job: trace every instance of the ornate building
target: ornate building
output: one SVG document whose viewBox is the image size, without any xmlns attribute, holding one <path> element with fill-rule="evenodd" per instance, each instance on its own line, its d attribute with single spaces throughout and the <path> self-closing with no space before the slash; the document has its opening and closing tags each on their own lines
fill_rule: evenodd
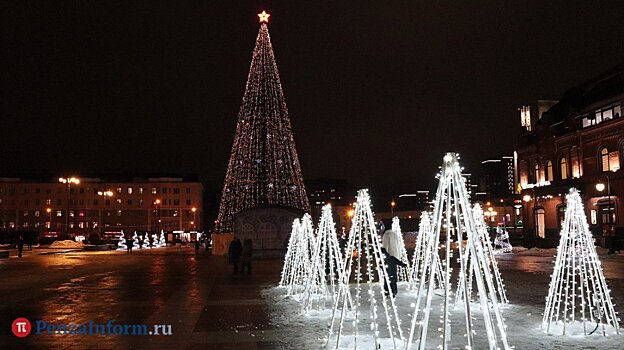
<svg viewBox="0 0 624 350">
<path fill-rule="evenodd" d="M 624 145 L 624 119 L 621 112 L 624 107 L 624 64 L 567 91 L 560 101 L 534 120 L 526 114 L 531 112 L 523 107 L 522 115 L 524 130 L 520 137 L 517 151 L 520 192 L 523 199 L 525 234 L 546 238 L 557 239 L 565 210 L 564 197 L 572 186 L 580 190 L 592 231 L 598 237 L 624 234 L 622 200 L 624 189 L 624 176 L 622 172 Z"/>
</svg>

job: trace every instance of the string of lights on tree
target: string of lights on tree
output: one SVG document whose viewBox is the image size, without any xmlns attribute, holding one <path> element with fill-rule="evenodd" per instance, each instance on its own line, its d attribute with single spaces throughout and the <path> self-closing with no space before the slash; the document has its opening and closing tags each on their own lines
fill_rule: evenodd
<svg viewBox="0 0 624 350">
<path fill-rule="evenodd" d="M 293 257 L 300 238 L 301 224 L 299 219 L 294 219 L 292 226 L 291 232 L 288 243 L 283 266 L 281 274 L 281 278 L 279 284 L 280 287 L 285 287 L 290 280 L 293 268 Z"/>
<path fill-rule="evenodd" d="M 371 208 L 370 198 L 367 190 L 359 190 L 347 245 L 345 251 L 346 259 L 343 279 L 339 285 L 337 299 L 332 311 L 329 328 L 329 333 L 327 346 L 338 349 L 345 338 L 352 342 L 354 349 L 358 349 L 358 339 L 371 333 L 376 349 L 380 348 L 382 338 L 390 338 L 393 348 L 404 347 L 403 336 L 398 311 L 394 299 L 384 293 L 384 283 L 389 286 L 390 282 L 385 265 L 381 244 Z M 384 320 L 386 335 L 382 337 L 380 323 L 380 317 Z M 381 307 L 378 303 L 377 295 L 381 296 Z M 353 277 L 353 288 L 348 284 Z M 367 318 L 367 324 L 360 321 Z"/>
<path fill-rule="evenodd" d="M 451 336 L 453 327 L 455 333 L 464 334 L 458 338 L 463 341 L 465 348 L 470 349 L 474 348 L 476 334 L 473 322 L 478 317 L 482 318 L 485 325 L 486 335 L 490 349 L 494 350 L 499 348 L 510 349 L 507 340 L 506 329 L 500 308 L 500 303 L 494 288 L 493 274 L 483 245 L 478 242 L 479 238 L 462 171 L 456 153 L 448 153 L 444 156 L 432 217 L 432 231 L 427 240 L 426 254 L 423 262 L 424 268 L 429 270 L 426 281 L 423 277 L 419 281 L 418 293 L 412 315 L 412 320 L 406 349 L 410 349 L 415 342 L 420 350 L 426 349 L 430 326 L 438 334 L 441 341 L 438 347 L 445 350 L 451 348 Z M 453 251 L 456 247 L 458 253 L 459 273 L 462 283 L 457 289 L 463 296 L 463 300 L 470 300 L 468 290 L 468 253 L 472 256 L 474 261 L 472 265 L 473 279 L 476 283 L 480 313 L 473 313 L 472 303 L 451 304 L 452 291 L 451 284 Z M 434 293 L 435 257 L 439 254 L 438 249 L 443 249 L 444 258 L 442 261 L 443 287 L 441 296 Z M 431 325 L 434 297 L 439 304 L 438 321 Z M 460 320 L 456 318 L 451 323 L 451 317 L 457 313 Z"/>
<path fill-rule="evenodd" d="M 342 279 L 343 260 L 338 241 L 334 222 L 333 218 L 331 205 L 328 204 L 323 206 L 320 220 L 317 230 L 316 239 L 316 245 L 312 257 L 312 264 L 303 295 L 302 302 L 305 313 L 314 308 L 317 310 L 324 308 L 331 307 L 335 301 L 334 297 L 337 293 L 338 289 L 338 285 Z"/>
<path fill-rule="evenodd" d="M 232 232 L 234 216 L 245 209 L 272 205 L 296 208 L 309 212 L 310 208 L 304 186 L 303 179 L 293 137 L 292 129 L 267 26 L 269 14 L 263 11 L 259 16 L 261 23 L 254 50 L 244 95 L 239 112 L 235 135 L 227 170 L 215 230 L 220 233 Z"/>
<path fill-rule="evenodd" d="M 615 310 L 595 247 L 592 235 L 589 228 L 579 192 L 572 188 L 566 198 L 566 208 L 555 263 L 545 307 L 542 327 L 546 333 L 550 333 L 555 329 L 559 331 L 564 335 L 577 331 L 576 326 L 581 327 L 583 336 L 599 331 L 602 335 L 607 335 L 607 329 L 609 325 L 614 332 L 619 335 L 619 319 Z"/>
<path fill-rule="evenodd" d="M 397 269 L 397 274 L 398 282 L 410 282 L 411 275 L 410 274 L 411 269 L 410 267 L 410 263 L 405 245 L 404 239 L 400 225 L 400 219 L 396 216 L 392 218 L 392 223 L 391 230 L 399 237 L 400 247 L 400 260 L 406 264 L 406 267 L 398 266 Z"/>
<path fill-rule="evenodd" d="M 133 243 L 133 247 L 137 248 L 138 249 L 140 248 L 138 236 L 136 231 L 134 231 L 134 233 L 132 237 Z"/>
<path fill-rule="evenodd" d="M 279 285 L 286 286 L 288 295 L 301 294 L 306 286 L 307 280 L 311 273 L 312 265 L 312 257 L 316 244 L 311 216 L 306 213 L 301 220 L 299 225 L 293 224 L 293 232 L 291 236 L 295 235 L 296 237 L 290 250 L 289 261 L 285 261 L 290 265 L 283 274 L 285 280 Z M 298 231 L 294 232 L 295 227 Z"/>
</svg>

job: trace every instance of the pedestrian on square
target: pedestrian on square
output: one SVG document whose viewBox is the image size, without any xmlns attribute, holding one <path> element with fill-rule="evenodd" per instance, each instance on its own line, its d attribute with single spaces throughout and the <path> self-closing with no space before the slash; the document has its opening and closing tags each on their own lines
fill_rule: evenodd
<svg viewBox="0 0 624 350">
<path fill-rule="evenodd" d="M 244 276 L 245 272 L 245 268 L 247 267 L 247 274 L 251 274 L 251 263 L 253 252 L 253 244 L 252 240 L 248 238 L 244 241 L 242 249 L 242 261 L 241 272 Z"/>
<path fill-rule="evenodd" d="M 22 258 L 22 254 L 24 245 L 24 240 L 23 236 L 20 235 L 17 243 L 18 253 L 18 257 L 21 258 Z"/>
<path fill-rule="evenodd" d="M 133 245 L 133 241 L 134 240 L 131 239 L 127 240 L 127 252 L 130 254 L 132 254 Z"/>
<path fill-rule="evenodd" d="M 200 247 L 200 243 L 199 239 L 196 239 L 195 244 L 195 255 L 197 255 L 199 251 Z"/>
<path fill-rule="evenodd" d="M 389 295 L 390 289 L 392 292 L 392 296 L 395 297 L 398 291 L 397 286 L 397 281 L 398 277 L 397 270 L 397 266 L 407 267 L 407 265 L 400 260 L 400 243 L 398 234 L 388 228 L 385 232 L 382 238 L 382 251 L 384 254 L 385 266 L 389 281 L 389 283 L 384 283 L 384 288 L 386 295 Z"/>
<path fill-rule="evenodd" d="M 242 251 L 242 245 L 240 239 L 236 238 L 230 243 L 229 250 L 229 255 L 230 261 L 233 265 L 234 270 L 234 274 L 238 274 L 238 265 Z"/>
</svg>

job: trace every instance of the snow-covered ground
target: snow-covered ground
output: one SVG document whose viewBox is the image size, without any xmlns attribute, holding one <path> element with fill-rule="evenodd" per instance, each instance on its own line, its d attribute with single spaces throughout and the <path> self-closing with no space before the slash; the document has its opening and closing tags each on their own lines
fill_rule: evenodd
<svg viewBox="0 0 624 350">
<path fill-rule="evenodd" d="M 603 336 L 601 327 L 593 335 L 583 336 L 581 324 L 568 331 L 566 336 L 561 336 L 561 330 L 554 327 L 548 335 L 540 328 L 556 249 L 533 249 L 515 248 L 513 254 L 503 254 L 498 256 L 498 265 L 505 283 L 510 304 L 503 308 L 503 315 L 507 329 L 508 344 L 518 349 L 623 349 L 624 335 L 615 335 L 613 329 L 605 329 L 608 336 Z M 319 349 L 327 347 L 331 310 L 310 311 L 307 315 L 302 313 L 301 304 L 293 297 L 286 296 L 285 289 L 275 287 L 264 289 L 263 295 L 271 306 L 270 312 L 272 321 L 276 327 L 286 330 L 289 336 L 288 347 L 294 349 Z M 612 291 L 616 311 L 620 309 L 619 304 L 624 302 L 624 255 L 606 255 L 606 250 L 598 250 L 608 285 Z M 396 301 L 401 321 L 403 334 L 407 338 L 414 308 L 410 306 L 415 300 L 416 294 L 407 291 L 405 285 L 400 285 Z M 465 327 L 460 314 L 452 317 L 453 326 L 451 340 L 451 349 L 463 348 Z M 485 335 L 483 322 L 478 311 L 478 305 L 474 303 L 475 331 L 475 349 L 487 349 L 487 339 Z M 370 331 L 360 331 L 357 340 L 359 349 L 375 349 Z M 380 335 L 384 338 L 381 349 L 393 349 L 392 341 L 389 339 L 384 317 L 379 318 Z M 352 327 L 346 327 L 347 333 L 341 338 L 340 347 L 354 349 Z M 442 339 L 436 337 L 434 328 L 427 340 L 427 348 L 436 348 Z M 336 348 L 335 334 L 331 339 L 328 348 Z M 381 297 L 376 286 L 377 303 L 381 306 Z M 368 319 L 360 319 L 360 324 L 371 324 Z M 431 320 L 436 320 L 438 316 L 433 309 Z M 588 324 L 589 332 L 595 328 L 595 324 Z M 399 339 L 397 348 L 403 349 L 402 343 Z M 368 305 L 361 305 L 362 310 L 368 310 Z"/>
</svg>

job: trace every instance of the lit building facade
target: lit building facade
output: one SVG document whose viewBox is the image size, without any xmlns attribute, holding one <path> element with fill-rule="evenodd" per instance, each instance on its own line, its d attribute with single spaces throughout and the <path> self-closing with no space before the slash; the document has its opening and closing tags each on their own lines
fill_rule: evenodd
<svg viewBox="0 0 624 350">
<path fill-rule="evenodd" d="M 602 237 L 624 234 L 622 222 L 622 195 L 624 191 L 624 177 L 622 173 L 624 145 L 624 119 L 621 112 L 624 107 L 624 66 L 620 66 L 577 87 L 569 90 L 560 101 L 543 114 L 531 128 L 526 127 L 520 137 L 517 158 L 519 183 L 518 188 L 523 199 L 523 215 L 525 234 L 546 238 L 557 239 L 565 210 L 565 196 L 572 186 L 580 190 L 591 229 L 595 236 Z"/>
<path fill-rule="evenodd" d="M 203 205 L 202 201 L 203 187 L 200 182 L 179 178 L 168 177 L 124 180 L 107 180 L 96 178 L 72 178 L 76 181 L 66 182 L 63 178 L 46 181 L 37 181 L 14 178 L 0 178 L 0 230 L 6 231 L 17 230 L 33 230 L 39 232 L 59 232 L 86 236 L 91 233 L 120 232 L 145 231 L 202 230 Z"/>
</svg>

